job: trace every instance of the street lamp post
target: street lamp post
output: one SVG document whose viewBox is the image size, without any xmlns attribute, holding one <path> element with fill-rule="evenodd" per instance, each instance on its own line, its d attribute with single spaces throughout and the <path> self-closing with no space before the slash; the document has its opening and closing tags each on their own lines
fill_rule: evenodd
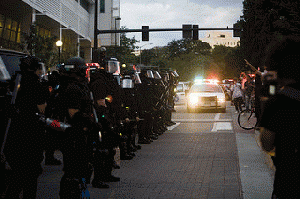
<svg viewBox="0 0 300 199">
<path fill-rule="evenodd" d="M 115 20 L 115 30 L 117 30 L 117 25 L 116 21 L 118 20 L 122 20 L 121 19 L 120 17 L 116 17 Z M 117 46 L 117 33 L 115 33 L 115 46 Z"/>
<path fill-rule="evenodd" d="M 58 54 L 59 58 L 58 59 L 60 65 L 61 62 L 61 57 L 60 59 L 61 55 L 61 48 L 62 44 L 63 44 L 61 40 L 59 40 L 56 42 L 56 46 L 58 47 Z"/>
<path fill-rule="evenodd" d="M 140 53 L 140 66 L 142 63 L 142 57 L 141 48 L 144 46 L 153 44 L 154 43 L 150 43 L 148 44 L 147 44 L 140 46 L 140 51 L 139 49 Z"/>
</svg>

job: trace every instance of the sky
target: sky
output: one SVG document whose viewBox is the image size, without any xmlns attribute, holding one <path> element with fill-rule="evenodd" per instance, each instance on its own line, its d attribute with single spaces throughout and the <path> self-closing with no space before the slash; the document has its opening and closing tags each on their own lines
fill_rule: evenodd
<svg viewBox="0 0 300 199">
<path fill-rule="evenodd" d="M 144 26 L 149 26 L 150 29 L 155 28 L 182 28 L 182 24 L 188 24 L 197 25 L 201 28 L 225 28 L 227 27 L 232 28 L 234 23 L 239 20 L 243 9 L 243 0 L 120 0 L 120 16 L 121 18 L 120 25 L 124 26 L 128 29 L 140 29 Z M 182 31 L 170 31 L 166 32 L 150 32 L 149 37 L 149 41 L 142 41 L 141 37 L 142 33 L 141 32 L 135 33 L 126 33 L 127 37 L 132 38 L 135 36 L 135 40 L 141 41 L 136 46 L 142 46 L 142 49 L 146 49 L 158 46 L 166 46 L 170 41 L 182 39 Z M 199 39 L 205 37 L 206 31 L 199 31 Z"/>
</svg>

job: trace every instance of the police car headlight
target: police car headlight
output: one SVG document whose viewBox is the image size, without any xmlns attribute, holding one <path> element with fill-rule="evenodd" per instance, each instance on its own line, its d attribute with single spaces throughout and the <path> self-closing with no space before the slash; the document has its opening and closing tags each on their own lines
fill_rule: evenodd
<svg viewBox="0 0 300 199">
<path fill-rule="evenodd" d="M 220 103 L 224 103 L 225 101 L 225 97 L 221 96 L 223 97 L 218 97 L 217 99 L 219 104 Z"/>
<path fill-rule="evenodd" d="M 189 95 L 189 102 L 192 104 L 197 104 L 199 101 L 199 96 L 196 94 L 193 93 Z"/>
</svg>

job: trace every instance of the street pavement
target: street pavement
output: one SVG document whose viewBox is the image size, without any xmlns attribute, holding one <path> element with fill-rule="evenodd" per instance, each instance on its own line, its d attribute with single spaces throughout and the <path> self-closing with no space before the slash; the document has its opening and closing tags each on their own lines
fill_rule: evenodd
<svg viewBox="0 0 300 199">
<path fill-rule="evenodd" d="M 184 106 L 176 106 L 176 112 L 172 114 L 172 120 L 177 123 L 151 144 L 143 144 L 141 150 L 136 151 L 136 156 L 131 160 L 119 161 L 119 152 L 116 156 L 116 160 L 120 164 L 121 168 L 113 171 L 113 175 L 117 176 L 121 178 L 120 182 L 114 182 L 108 183 L 111 188 L 105 189 L 98 189 L 88 186 L 91 198 L 132 199 L 168 199 L 193 198 L 197 199 L 206 198 L 219 199 L 223 198 L 230 199 L 249 199 L 247 198 L 267 199 L 271 198 L 274 170 L 268 156 L 261 151 L 258 145 L 257 138 L 257 134 L 254 130 L 248 131 L 241 129 L 237 123 L 237 114 L 234 114 L 234 108 L 228 104 L 226 113 L 186 113 Z M 37 197 L 42 199 L 59 198 L 59 183 L 62 176 L 62 166 L 44 166 L 44 171 L 38 181 L 38 188 Z M 58 151 L 55 155 L 59 160 L 63 158 L 62 154 Z"/>
</svg>

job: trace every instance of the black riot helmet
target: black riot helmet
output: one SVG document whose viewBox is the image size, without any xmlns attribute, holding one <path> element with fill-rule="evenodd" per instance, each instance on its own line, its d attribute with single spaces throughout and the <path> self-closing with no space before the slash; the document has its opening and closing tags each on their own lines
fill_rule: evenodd
<svg viewBox="0 0 300 199">
<path fill-rule="evenodd" d="M 62 65 L 59 72 L 63 74 L 70 75 L 76 74 L 74 75 L 84 78 L 86 77 L 86 71 L 88 67 L 87 68 L 86 63 L 84 59 L 80 57 L 74 57 L 67 60 L 67 62 Z"/>
<path fill-rule="evenodd" d="M 20 59 L 21 64 L 20 62 L 20 67 L 21 71 L 25 72 L 28 71 L 33 71 L 33 72 L 39 69 L 43 70 L 44 65 L 39 58 L 32 56 L 27 56 Z"/>
</svg>

